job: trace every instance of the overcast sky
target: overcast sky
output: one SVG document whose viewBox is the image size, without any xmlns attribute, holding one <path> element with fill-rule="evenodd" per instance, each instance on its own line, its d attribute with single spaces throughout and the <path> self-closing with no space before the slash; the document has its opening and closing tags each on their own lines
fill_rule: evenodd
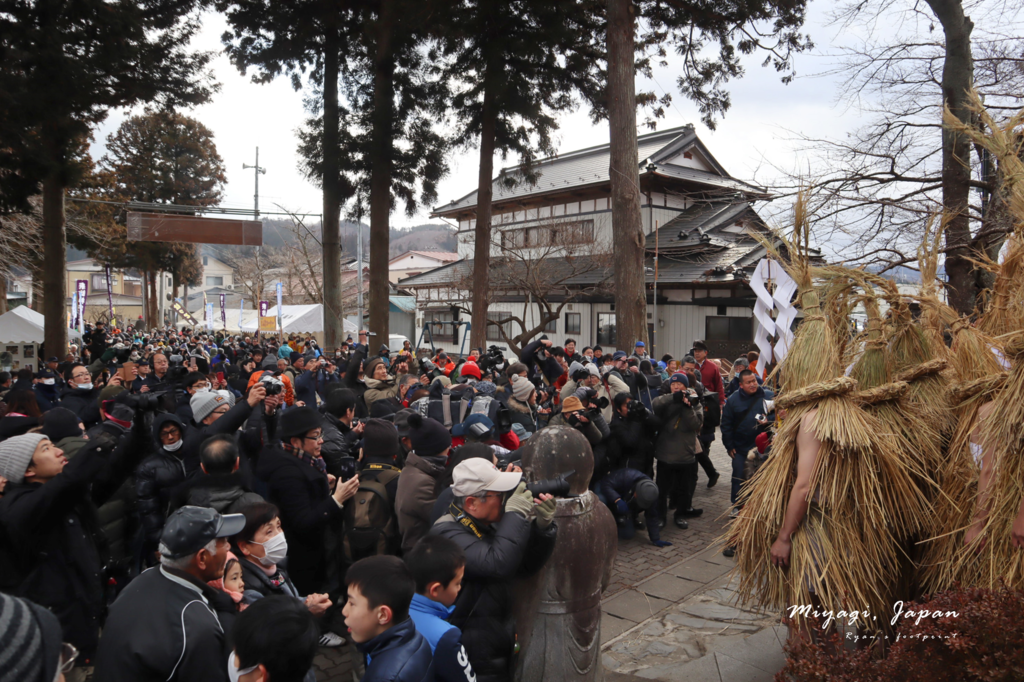
<svg viewBox="0 0 1024 682">
<path fill-rule="evenodd" d="M 835 27 L 827 27 L 825 14 L 832 2 L 811 2 L 806 29 L 818 47 L 814 53 L 796 57 L 798 78 L 789 85 L 782 84 L 774 70 L 759 67 L 760 58 L 750 59 L 745 77 L 730 84 L 733 107 L 714 132 L 701 124 L 695 107 L 678 93 L 672 54 L 669 67 L 656 69 L 654 82 L 638 82 L 637 89 L 672 93 L 674 102 L 657 126 L 661 129 L 693 123 L 704 142 L 733 176 L 765 185 L 771 182 L 774 172 L 766 166 L 765 159 L 785 168 L 799 165 L 791 130 L 813 135 L 839 136 L 858 124 L 859 114 L 837 105 L 837 81 L 833 78 L 812 76 L 827 69 L 832 60 L 826 56 L 837 40 Z M 242 76 L 222 53 L 211 65 L 222 89 L 211 102 L 188 113 L 213 130 L 217 147 L 227 169 L 226 207 L 253 207 L 254 171 L 242 169 L 243 164 L 254 164 L 257 145 L 260 165 L 268 170 L 260 179 L 260 208 L 265 211 L 276 210 L 274 203 L 293 211 L 321 212 L 321 193 L 298 172 L 295 133 L 305 118 L 301 92 L 294 91 L 285 77 L 267 85 L 253 84 L 248 76 Z M 562 153 L 609 141 L 607 123 L 592 124 L 584 110 L 562 116 L 558 147 Z M 450 175 L 440 183 L 438 205 L 462 196 L 475 189 L 478 161 L 477 150 L 469 150 L 452 156 Z M 221 50 L 220 37 L 227 25 L 221 15 L 209 13 L 195 45 L 200 49 Z M 103 155 L 105 139 L 124 120 L 124 112 L 114 112 L 97 131 L 92 153 L 96 159 Z M 410 219 L 402 211 L 391 216 L 391 225 L 399 227 L 431 222 L 427 209 Z M 841 36 L 843 40 L 851 39 L 848 31 Z"/>
</svg>

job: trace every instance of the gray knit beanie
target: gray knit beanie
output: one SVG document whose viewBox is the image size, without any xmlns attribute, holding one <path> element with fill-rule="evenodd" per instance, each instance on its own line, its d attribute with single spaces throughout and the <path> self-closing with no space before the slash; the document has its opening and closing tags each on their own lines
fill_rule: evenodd
<svg viewBox="0 0 1024 682">
<path fill-rule="evenodd" d="M 536 389 L 533 383 L 527 379 L 513 374 L 512 381 L 512 391 L 515 398 L 521 402 L 526 402 L 531 394 Z"/>
<path fill-rule="evenodd" d="M 27 468 L 31 463 L 34 452 L 41 441 L 48 439 L 44 434 L 33 433 L 12 437 L 0 443 L 0 476 L 4 477 L 11 483 L 17 485 L 23 482 Z"/>
<path fill-rule="evenodd" d="M 189 403 L 193 413 L 193 421 L 198 424 L 215 410 L 220 405 L 230 405 L 229 400 L 218 392 L 208 391 L 203 393 L 197 393 L 191 397 Z"/>
</svg>

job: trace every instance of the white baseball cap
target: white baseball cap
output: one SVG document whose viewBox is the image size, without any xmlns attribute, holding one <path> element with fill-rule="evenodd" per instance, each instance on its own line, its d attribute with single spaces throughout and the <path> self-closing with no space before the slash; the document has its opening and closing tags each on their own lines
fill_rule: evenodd
<svg viewBox="0 0 1024 682">
<path fill-rule="evenodd" d="M 502 472 L 486 459 L 474 457 L 458 464 L 453 471 L 453 482 L 452 489 L 455 497 L 461 497 L 477 496 L 486 491 L 503 492 L 514 490 L 522 479 L 522 472 Z"/>
</svg>

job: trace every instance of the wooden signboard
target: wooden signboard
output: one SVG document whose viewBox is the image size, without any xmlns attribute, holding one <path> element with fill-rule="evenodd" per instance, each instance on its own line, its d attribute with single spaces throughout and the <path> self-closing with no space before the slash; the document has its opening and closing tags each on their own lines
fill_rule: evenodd
<svg viewBox="0 0 1024 682">
<path fill-rule="evenodd" d="M 277 317 L 260 317 L 259 332 L 275 332 L 277 328 Z"/>
<path fill-rule="evenodd" d="M 224 219 L 172 214 L 127 212 L 127 235 L 129 240 L 138 241 L 173 242 L 262 246 L 262 221 Z"/>
</svg>

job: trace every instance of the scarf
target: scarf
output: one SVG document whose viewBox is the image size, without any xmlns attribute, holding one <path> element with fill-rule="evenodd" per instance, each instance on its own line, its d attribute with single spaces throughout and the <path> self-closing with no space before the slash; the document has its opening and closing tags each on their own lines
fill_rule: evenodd
<svg viewBox="0 0 1024 682">
<path fill-rule="evenodd" d="M 286 443 L 282 443 L 282 448 L 286 453 L 298 458 L 307 464 L 317 469 L 322 473 L 326 475 L 326 464 L 322 457 L 319 456 L 315 457 L 304 451 L 294 447 Z"/>
</svg>

